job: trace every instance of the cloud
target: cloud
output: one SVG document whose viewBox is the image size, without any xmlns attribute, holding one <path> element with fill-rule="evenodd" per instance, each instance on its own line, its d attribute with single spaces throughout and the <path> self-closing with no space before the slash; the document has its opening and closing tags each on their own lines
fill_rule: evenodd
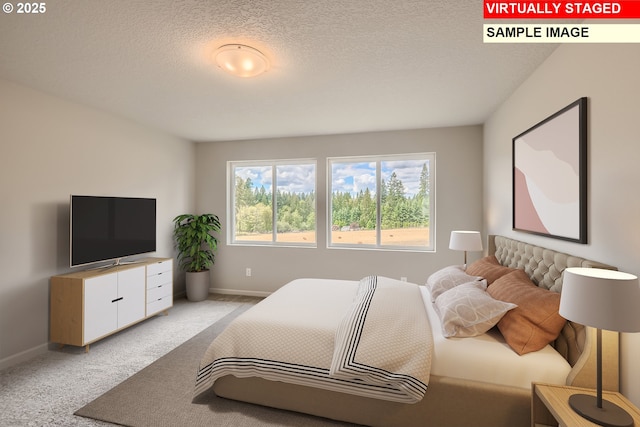
<svg viewBox="0 0 640 427">
<path fill-rule="evenodd" d="M 316 165 L 314 164 L 280 165 L 276 165 L 277 177 L 277 187 L 279 191 L 297 194 L 315 192 L 316 178 Z"/>
<path fill-rule="evenodd" d="M 331 188 L 333 192 L 350 193 L 354 195 L 368 188 L 374 195 L 376 191 L 376 162 L 354 161 L 331 161 L 332 184 Z M 309 193 L 316 190 L 316 163 L 304 163 L 302 164 L 276 164 L 278 190 L 291 193 Z M 421 172 L 426 160 L 382 160 L 381 165 L 381 174 L 384 181 L 388 181 L 393 171 L 402 182 L 407 196 L 414 196 L 419 190 Z M 272 166 L 267 165 L 263 166 L 235 166 L 235 175 L 245 179 L 250 178 L 255 188 L 264 187 L 269 193 L 273 187 Z"/>
</svg>

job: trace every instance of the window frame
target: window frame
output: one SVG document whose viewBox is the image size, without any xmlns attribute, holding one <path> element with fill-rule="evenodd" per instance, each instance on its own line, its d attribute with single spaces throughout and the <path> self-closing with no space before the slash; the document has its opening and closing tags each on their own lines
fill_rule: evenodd
<svg viewBox="0 0 640 427">
<path fill-rule="evenodd" d="M 436 248 L 436 207 L 436 152 L 420 152 L 413 153 L 347 156 L 327 157 L 327 181 L 326 188 L 327 206 L 326 219 L 327 223 L 326 236 L 327 248 L 334 249 L 372 250 L 393 251 L 426 252 L 435 252 Z M 381 163 L 385 161 L 418 160 L 429 160 L 429 202 L 428 206 L 429 212 L 429 246 L 409 246 L 381 244 L 382 221 L 381 194 L 382 182 Z M 337 162 L 350 163 L 376 163 L 376 192 L 375 196 L 376 204 L 376 244 L 364 244 L 338 243 L 332 241 L 333 223 L 333 169 L 332 165 Z"/>
<path fill-rule="evenodd" d="M 227 239 L 229 245 L 246 246 L 287 247 L 316 248 L 318 239 L 318 164 L 317 159 L 311 158 L 299 158 L 297 159 L 257 160 L 234 160 L 227 161 L 227 210 L 229 221 L 229 225 L 227 228 Z M 277 166 L 286 166 L 305 165 L 307 164 L 313 164 L 314 170 L 314 193 L 315 197 L 313 207 L 315 213 L 314 230 L 314 241 L 309 243 L 301 242 L 277 242 L 277 236 L 278 232 L 277 227 L 278 210 L 277 207 L 277 191 L 278 185 Z M 240 240 L 236 239 L 236 214 L 235 210 L 236 192 L 235 171 L 237 167 L 267 167 L 271 167 L 272 178 L 271 183 L 272 222 L 273 226 L 271 232 L 272 236 L 271 241 L 245 240 Z"/>
</svg>

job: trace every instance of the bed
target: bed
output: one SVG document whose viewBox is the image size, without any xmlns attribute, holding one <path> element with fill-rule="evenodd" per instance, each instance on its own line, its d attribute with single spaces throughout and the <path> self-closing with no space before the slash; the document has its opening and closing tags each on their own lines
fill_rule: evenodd
<svg viewBox="0 0 640 427">
<path fill-rule="evenodd" d="M 529 426 L 531 422 L 531 382 L 563 383 L 586 387 L 594 387 L 595 357 L 594 331 L 572 322 L 563 322 L 557 339 L 539 350 L 518 354 L 513 349 L 520 344 L 507 341 L 497 326 L 470 338 L 445 337 L 441 313 L 443 309 L 433 302 L 434 289 L 405 283 L 388 278 L 371 276 L 358 281 L 309 279 L 299 279 L 285 286 L 236 319 L 211 345 L 203 357 L 197 377 L 195 395 L 201 395 L 211 389 L 221 397 L 305 413 L 357 424 L 376 426 Z M 539 288 L 555 293 L 561 291 L 563 270 L 567 267 L 613 267 L 500 236 L 489 236 L 487 258 L 500 265 L 496 269 L 514 272 L 511 276 L 524 275 Z M 603 387 L 608 390 L 618 390 L 618 334 L 603 331 L 605 351 Z M 489 278 L 494 268 L 489 265 L 485 275 Z"/>
</svg>

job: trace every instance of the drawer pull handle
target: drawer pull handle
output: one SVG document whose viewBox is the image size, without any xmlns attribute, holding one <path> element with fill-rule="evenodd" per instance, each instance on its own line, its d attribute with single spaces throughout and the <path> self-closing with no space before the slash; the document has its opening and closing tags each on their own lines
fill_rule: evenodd
<svg viewBox="0 0 640 427">
<path fill-rule="evenodd" d="M 112 300 L 112 303 L 122 300 L 123 300 L 123 297 L 119 297 L 119 298 Z"/>
</svg>

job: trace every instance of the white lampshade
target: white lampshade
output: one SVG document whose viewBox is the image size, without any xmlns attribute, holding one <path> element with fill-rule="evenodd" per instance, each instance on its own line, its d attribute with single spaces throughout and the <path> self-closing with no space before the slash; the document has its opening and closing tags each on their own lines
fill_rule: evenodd
<svg viewBox="0 0 640 427">
<path fill-rule="evenodd" d="M 593 268 L 566 268 L 564 272 L 559 314 L 569 320 L 596 328 L 620 332 L 640 332 L 640 283 L 635 275 L 618 271 Z"/>
<path fill-rule="evenodd" d="M 455 250 L 470 251 L 480 251 L 483 249 L 482 244 L 480 232 L 476 231 L 451 231 L 449 249 Z"/>
<path fill-rule="evenodd" d="M 566 268 L 564 272 L 560 303 L 559 314 L 569 320 L 596 328 L 596 395 L 581 393 L 572 394 L 568 401 L 571 408 L 582 417 L 599 425 L 607 426 L 630 427 L 634 425 L 633 419 L 627 411 L 614 403 L 602 398 L 602 329 L 620 332 L 640 332 L 640 314 L 638 310 L 640 302 L 640 283 L 635 275 L 612 270 L 589 268 Z"/>
</svg>

